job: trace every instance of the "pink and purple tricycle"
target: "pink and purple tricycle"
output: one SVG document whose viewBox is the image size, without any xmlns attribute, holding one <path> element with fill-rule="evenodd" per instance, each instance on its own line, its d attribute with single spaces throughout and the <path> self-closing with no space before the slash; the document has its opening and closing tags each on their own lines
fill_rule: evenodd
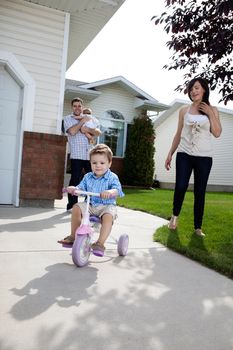
<svg viewBox="0 0 233 350">
<path fill-rule="evenodd" d="M 87 204 L 85 213 L 82 219 L 81 226 L 77 230 L 75 234 L 75 240 L 72 246 L 72 259 L 75 265 L 79 267 L 83 267 L 88 263 L 89 257 L 91 253 L 97 256 L 103 256 L 102 252 L 92 249 L 92 237 L 95 231 L 98 231 L 101 220 L 99 217 L 94 216 L 90 216 L 89 212 L 90 198 L 92 196 L 100 197 L 100 193 L 95 193 L 78 190 L 73 194 L 78 196 L 81 195 L 85 195 Z M 129 238 L 127 234 L 123 234 L 117 239 L 113 239 L 116 241 L 118 254 L 120 256 L 126 256 L 128 250 Z M 70 245 L 63 244 L 64 247 L 70 247 Z M 68 192 L 65 189 L 64 192 Z"/>
</svg>

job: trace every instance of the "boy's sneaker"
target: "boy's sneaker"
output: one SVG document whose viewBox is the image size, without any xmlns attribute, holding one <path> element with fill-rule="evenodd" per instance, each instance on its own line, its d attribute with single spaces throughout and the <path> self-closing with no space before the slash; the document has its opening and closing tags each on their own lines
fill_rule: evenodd
<svg viewBox="0 0 233 350">
<path fill-rule="evenodd" d="M 92 249 L 93 254 L 97 256 L 102 257 L 104 256 L 105 247 L 99 242 L 98 241 L 94 243 L 93 243 L 91 247 Z"/>
<path fill-rule="evenodd" d="M 63 239 L 56 241 L 61 244 L 65 247 L 72 247 L 73 244 L 75 239 L 73 236 L 69 235 L 70 236 L 67 236 Z"/>
</svg>

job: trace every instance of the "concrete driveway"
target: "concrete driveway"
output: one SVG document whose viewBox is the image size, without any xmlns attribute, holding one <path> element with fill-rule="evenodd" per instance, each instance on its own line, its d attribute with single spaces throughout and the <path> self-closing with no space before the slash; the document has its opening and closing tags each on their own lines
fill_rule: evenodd
<svg viewBox="0 0 233 350">
<path fill-rule="evenodd" d="M 226 350 L 233 349 L 233 281 L 153 242 L 152 236 L 157 227 L 166 224 L 166 221 L 152 215 L 120 208 L 118 210 L 119 217 L 113 229 L 113 235 L 128 233 L 131 240 L 127 257 L 119 257 L 113 240 L 109 241 L 104 259 L 91 256 L 89 265 L 83 268 L 74 267 L 69 249 L 63 248 L 55 242 L 69 232 L 70 215 L 65 212 L 65 201 L 56 201 L 56 209 L 16 208 L 0 208 L 0 274 L 1 278 L 0 299 L 0 350 L 123 350 L 143 350 Z"/>
</svg>

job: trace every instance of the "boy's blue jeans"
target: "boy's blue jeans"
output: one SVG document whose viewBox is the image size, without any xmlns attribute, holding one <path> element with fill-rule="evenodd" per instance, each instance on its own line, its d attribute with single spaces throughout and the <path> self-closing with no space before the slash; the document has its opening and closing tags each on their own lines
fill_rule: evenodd
<svg viewBox="0 0 233 350">
<path fill-rule="evenodd" d="M 176 180 L 174 196 L 173 203 L 173 215 L 178 216 L 180 213 L 184 198 L 186 192 L 188 187 L 190 178 L 192 171 L 194 175 L 194 228 L 196 229 L 201 228 L 204 211 L 205 199 L 205 195 L 208 179 L 212 165 L 212 158 L 208 157 L 192 156 L 181 152 L 177 152 L 176 161 Z"/>
</svg>

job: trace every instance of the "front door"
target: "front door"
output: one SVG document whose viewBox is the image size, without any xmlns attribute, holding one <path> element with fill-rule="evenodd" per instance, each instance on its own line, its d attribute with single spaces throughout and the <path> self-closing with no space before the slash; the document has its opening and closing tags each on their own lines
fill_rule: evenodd
<svg viewBox="0 0 233 350">
<path fill-rule="evenodd" d="M 20 111 L 21 103 L 20 98 L 22 89 L 12 76 L 8 72 L 3 65 L 0 65 L 0 204 L 15 204 L 15 196 L 18 165 L 18 149 L 20 125 Z"/>
</svg>

